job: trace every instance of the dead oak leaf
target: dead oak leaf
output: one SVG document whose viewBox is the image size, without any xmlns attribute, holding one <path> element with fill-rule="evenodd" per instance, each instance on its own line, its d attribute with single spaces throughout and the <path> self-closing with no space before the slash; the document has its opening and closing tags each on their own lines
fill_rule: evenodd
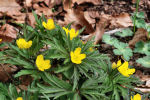
<svg viewBox="0 0 150 100">
<path fill-rule="evenodd" d="M 25 0 L 24 4 L 26 5 L 24 6 L 31 7 L 32 5 L 32 1 L 34 0 Z"/>
<path fill-rule="evenodd" d="M 73 25 L 75 27 L 79 26 L 84 27 L 85 26 L 86 27 L 85 31 L 87 32 L 85 33 L 90 33 L 94 32 L 94 30 L 91 24 L 86 20 L 84 16 L 84 12 L 81 10 L 79 9 L 81 8 L 76 8 L 78 9 L 68 9 L 67 11 L 67 15 L 66 13 L 64 20 L 65 18 L 65 23 L 68 24 L 72 22 L 74 22 Z"/>
<path fill-rule="evenodd" d="M 144 29 L 143 28 L 139 28 L 135 33 L 135 34 L 132 40 L 129 41 L 129 45 L 132 49 L 138 41 L 146 41 L 148 32 Z"/>
<path fill-rule="evenodd" d="M 0 0 L 0 12 L 8 14 L 12 16 L 13 15 L 20 15 L 21 11 L 20 13 L 21 7 L 19 4 L 17 4 L 15 0 Z"/>
<path fill-rule="evenodd" d="M 113 16 L 111 22 L 111 26 L 120 27 L 126 27 L 133 26 L 132 20 L 131 19 L 128 13 L 121 13 L 121 14 L 117 16 Z"/>
<path fill-rule="evenodd" d="M 13 40 L 14 39 L 16 39 L 17 35 L 17 31 L 14 29 L 16 28 L 8 24 L 4 24 L 0 29 L 0 38 L 4 41 L 9 41 L 9 42 Z"/>
<path fill-rule="evenodd" d="M 102 0 L 72 0 L 73 3 L 75 3 L 75 2 L 79 4 L 87 3 L 91 3 L 95 5 L 98 5 L 102 3 Z"/>
<path fill-rule="evenodd" d="M 13 71 L 14 73 L 17 69 L 17 67 L 15 66 L 10 67 L 7 65 L 0 65 L 0 81 L 5 82 L 9 79 L 10 79 L 9 75 L 13 74 Z"/>
<path fill-rule="evenodd" d="M 42 16 L 43 13 L 46 17 L 50 17 L 53 16 L 53 13 L 51 9 L 45 6 L 40 7 L 38 4 L 34 4 L 33 7 L 35 10 L 36 8 L 35 13 L 41 16 Z"/>
</svg>

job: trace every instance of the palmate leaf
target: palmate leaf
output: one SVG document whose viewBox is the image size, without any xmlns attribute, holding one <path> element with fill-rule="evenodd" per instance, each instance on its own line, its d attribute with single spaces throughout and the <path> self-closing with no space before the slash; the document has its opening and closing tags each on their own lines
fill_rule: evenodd
<svg viewBox="0 0 150 100">
<path fill-rule="evenodd" d="M 145 56 L 147 57 L 140 58 L 137 60 L 135 61 L 138 63 L 147 68 L 150 68 L 150 56 Z"/>
<path fill-rule="evenodd" d="M 145 43 L 142 41 L 138 42 L 137 42 L 135 46 L 134 52 L 143 54 L 150 55 L 150 42 L 146 43 Z"/>
<path fill-rule="evenodd" d="M 113 45 L 117 48 L 113 50 L 114 54 L 117 55 L 123 55 L 124 59 L 128 61 L 129 61 L 130 57 L 133 56 L 132 49 L 131 50 L 128 46 L 128 44 L 121 42 L 119 42 L 116 44 Z"/>
<path fill-rule="evenodd" d="M 121 31 L 123 32 L 116 32 L 115 35 L 122 37 L 132 36 L 133 34 L 133 32 L 128 28 L 123 30 Z"/>
<path fill-rule="evenodd" d="M 113 45 L 119 42 L 118 41 L 116 38 L 109 36 L 111 35 L 105 34 L 104 34 L 102 38 L 103 42 L 107 43 L 105 44 Z"/>
<path fill-rule="evenodd" d="M 144 19 L 145 18 L 144 13 L 145 12 L 138 12 L 137 14 L 136 12 L 136 17 L 139 18 Z"/>
<path fill-rule="evenodd" d="M 145 24 L 146 24 L 144 19 L 138 19 L 134 21 L 136 22 L 135 23 L 136 27 L 141 28 L 145 28 Z"/>
</svg>

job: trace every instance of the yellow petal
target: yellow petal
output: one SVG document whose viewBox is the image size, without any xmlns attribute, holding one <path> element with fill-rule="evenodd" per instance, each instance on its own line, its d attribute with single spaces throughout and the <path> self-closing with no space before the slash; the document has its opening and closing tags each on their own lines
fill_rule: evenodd
<svg viewBox="0 0 150 100">
<path fill-rule="evenodd" d="M 86 58 L 86 54 L 80 54 L 80 58 L 81 60 Z"/>
<path fill-rule="evenodd" d="M 121 60 L 118 60 L 117 62 L 117 66 L 118 68 L 121 64 Z"/>
<path fill-rule="evenodd" d="M 21 97 L 19 97 L 15 100 L 23 100 L 23 98 Z"/>
<path fill-rule="evenodd" d="M 54 29 L 55 27 L 55 25 L 53 19 L 48 19 L 47 25 L 47 29 L 50 30 Z"/>
<path fill-rule="evenodd" d="M 45 60 L 45 67 L 44 65 L 45 69 L 49 69 L 51 67 L 50 62 L 50 60 Z"/>
<path fill-rule="evenodd" d="M 79 47 L 75 49 L 74 54 L 77 55 L 81 53 L 81 48 Z"/>
<path fill-rule="evenodd" d="M 0 43 L 2 40 L 3 39 L 0 39 Z"/>
<path fill-rule="evenodd" d="M 63 30 L 65 30 L 66 34 L 67 35 L 68 35 L 69 29 L 64 27 L 63 26 Z"/>
<path fill-rule="evenodd" d="M 117 65 L 114 61 L 112 64 L 112 69 L 118 68 L 117 67 Z"/>
<path fill-rule="evenodd" d="M 125 61 L 119 68 L 118 66 L 118 70 L 123 76 L 128 77 L 134 73 L 135 71 L 135 69 L 133 67 L 132 69 L 128 68 L 128 62 Z"/>
<path fill-rule="evenodd" d="M 45 26 L 43 27 L 47 29 L 47 25 L 46 22 L 42 22 L 42 25 Z"/>
<path fill-rule="evenodd" d="M 141 100 L 141 95 L 137 93 L 137 94 L 132 97 L 131 95 L 131 100 Z"/>
<path fill-rule="evenodd" d="M 38 55 L 36 59 L 36 63 L 37 67 L 40 71 L 43 71 L 50 68 L 51 67 L 50 62 L 50 60 L 44 60 L 44 59 L 43 55 Z"/>
</svg>

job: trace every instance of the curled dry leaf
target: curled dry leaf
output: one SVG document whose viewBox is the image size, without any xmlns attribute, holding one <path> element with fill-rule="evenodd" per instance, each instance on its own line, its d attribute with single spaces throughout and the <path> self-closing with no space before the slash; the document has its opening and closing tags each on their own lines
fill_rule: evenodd
<svg viewBox="0 0 150 100">
<path fill-rule="evenodd" d="M 87 3 L 91 3 L 95 5 L 100 5 L 102 2 L 102 0 L 72 0 L 73 3 L 75 3 L 75 2 L 79 4 Z"/>
<path fill-rule="evenodd" d="M 132 40 L 129 41 L 129 45 L 132 49 L 138 41 L 146 41 L 147 36 L 148 32 L 144 29 L 143 28 L 139 28 L 136 32 Z"/>
<path fill-rule="evenodd" d="M 72 0 L 63 0 L 63 6 L 64 10 L 66 10 L 67 12 L 67 10 L 72 8 L 73 4 Z"/>
<path fill-rule="evenodd" d="M 81 9 L 79 8 L 75 9 L 69 9 L 67 10 L 67 14 L 65 16 L 65 23 L 68 24 L 72 22 L 74 22 L 73 25 L 77 30 L 78 26 L 84 27 L 85 26 L 86 27 L 85 31 L 87 32 L 85 33 L 90 33 L 94 32 L 94 30 L 91 24 L 85 19 L 83 11 L 79 10 Z"/>
<path fill-rule="evenodd" d="M 121 13 L 121 14 L 117 16 L 113 16 L 111 22 L 111 26 L 120 27 L 126 27 L 133 26 L 132 21 L 129 14 L 127 13 Z"/>
<path fill-rule="evenodd" d="M 72 22 L 74 22 L 72 25 L 73 28 L 78 29 L 79 29 L 85 26 L 86 27 L 85 31 L 86 33 L 90 33 L 94 32 L 94 30 L 92 26 L 88 21 L 88 20 L 85 19 L 84 13 L 82 7 L 80 7 L 72 8 L 73 3 L 72 0 L 64 0 L 63 3 L 64 11 L 65 9 L 67 13 L 64 17 L 65 22 L 64 22 L 66 25 Z"/>
<path fill-rule="evenodd" d="M 14 29 L 16 28 L 8 24 L 4 24 L 0 29 L 0 38 L 4 41 L 9 41 L 9 42 L 13 40 L 14 39 L 16 39 L 17 35 L 17 31 Z"/>
<path fill-rule="evenodd" d="M 10 67 L 7 65 L 1 65 L 0 63 L 0 81 L 5 82 L 9 79 L 10 79 L 10 76 L 9 75 L 13 74 L 13 71 L 14 73 L 17 69 L 17 67 L 15 66 Z"/>
<path fill-rule="evenodd" d="M 27 14 L 28 16 L 28 24 L 32 26 L 33 27 L 35 27 L 35 23 L 36 23 L 33 13 L 29 13 Z"/>
<path fill-rule="evenodd" d="M 0 13 L 5 13 L 6 15 L 10 15 L 11 16 L 16 15 L 16 16 L 21 14 L 20 9 L 21 11 L 21 8 L 19 4 L 17 4 L 15 0 L 0 0 Z"/>
<path fill-rule="evenodd" d="M 57 5 L 61 4 L 62 0 L 44 0 L 44 1 L 48 6 L 50 8 L 55 7 L 53 6 Z"/>
<path fill-rule="evenodd" d="M 96 31 L 94 33 L 95 37 L 95 41 L 94 44 L 100 43 L 99 42 L 102 38 L 103 35 L 105 31 L 105 27 L 108 26 L 110 19 L 109 21 L 109 16 L 102 15 L 100 20 L 98 24 L 97 22 L 96 29 Z"/>
<path fill-rule="evenodd" d="M 42 16 L 43 13 L 46 17 L 50 17 L 53 16 L 53 13 L 51 9 L 43 5 L 41 8 L 38 4 L 34 4 L 33 7 L 35 10 L 36 8 L 35 13 L 41 16 Z"/>
<path fill-rule="evenodd" d="M 27 7 L 31 7 L 32 5 L 32 1 L 34 0 L 25 0 L 25 2 L 24 2 Z"/>
</svg>

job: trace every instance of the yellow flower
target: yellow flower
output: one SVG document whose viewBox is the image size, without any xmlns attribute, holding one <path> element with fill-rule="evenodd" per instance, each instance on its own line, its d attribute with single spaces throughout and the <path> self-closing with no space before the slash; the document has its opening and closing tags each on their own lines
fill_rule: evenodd
<svg viewBox="0 0 150 100">
<path fill-rule="evenodd" d="M 120 66 L 121 65 L 121 61 L 120 59 L 117 63 L 117 65 L 114 61 L 112 64 L 112 69 L 114 69 Z"/>
<path fill-rule="evenodd" d="M 129 65 L 127 61 L 125 61 L 119 68 L 118 66 L 118 70 L 123 76 L 128 77 L 134 73 L 135 71 L 135 69 L 133 68 L 129 69 L 131 68 L 128 68 L 128 64 Z"/>
<path fill-rule="evenodd" d="M 70 36 L 70 40 L 71 40 L 76 37 L 78 36 L 79 31 L 75 32 L 75 28 L 74 30 L 72 27 L 70 31 L 68 28 L 63 27 L 63 28 L 65 31 L 68 37 L 68 33 Z"/>
<path fill-rule="evenodd" d="M 3 39 L 0 39 L 0 43 L 2 40 Z"/>
<path fill-rule="evenodd" d="M 68 36 L 69 29 L 64 27 L 63 28 L 65 31 Z"/>
<path fill-rule="evenodd" d="M 19 97 L 15 100 L 23 100 L 23 98 L 21 97 Z"/>
<path fill-rule="evenodd" d="M 139 94 L 137 94 L 132 97 L 131 95 L 131 100 L 141 100 L 141 95 Z"/>
<path fill-rule="evenodd" d="M 81 48 L 79 47 L 77 48 L 76 48 L 74 52 L 72 51 L 70 52 L 71 60 L 73 63 L 79 64 L 83 61 L 82 60 L 86 58 L 86 54 L 81 54 Z"/>
<path fill-rule="evenodd" d="M 21 38 L 19 38 L 16 42 L 18 47 L 21 49 L 26 49 L 31 47 L 32 45 L 32 41 L 31 40 L 27 42 L 25 39 Z"/>
<path fill-rule="evenodd" d="M 44 60 L 44 59 L 43 55 L 38 55 L 36 59 L 36 64 L 39 70 L 42 71 L 43 71 L 50 68 L 51 67 L 50 62 L 50 60 Z"/>
<path fill-rule="evenodd" d="M 135 71 L 135 69 L 133 67 L 132 69 L 128 68 L 128 64 L 129 65 L 127 61 L 126 61 L 122 64 L 120 59 L 117 63 L 117 65 L 114 61 L 112 64 L 112 69 L 113 69 L 117 68 L 118 70 L 123 76 L 128 77 L 134 73 Z"/>
<path fill-rule="evenodd" d="M 53 19 L 48 19 L 47 23 L 43 21 L 42 24 L 44 27 L 45 28 L 49 30 L 55 29 L 55 25 Z"/>
</svg>

